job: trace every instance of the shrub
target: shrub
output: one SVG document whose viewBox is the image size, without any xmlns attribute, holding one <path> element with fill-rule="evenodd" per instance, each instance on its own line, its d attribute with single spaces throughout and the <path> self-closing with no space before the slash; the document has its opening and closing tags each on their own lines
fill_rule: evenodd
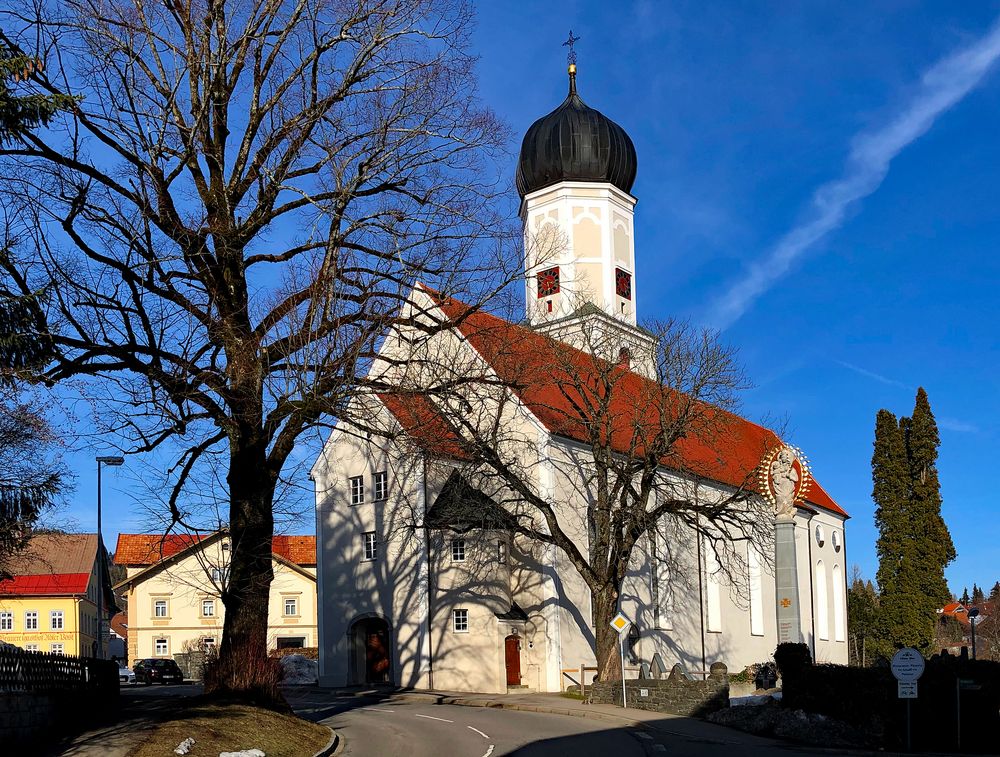
<svg viewBox="0 0 1000 757">
<path fill-rule="evenodd" d="M 786 642 L 778 645 L 774 654 L 774 659 L 783 680 L 788 676 L 794 677 L 804 669 L 812 664 L 812 660 L 808 644 Z"/>
<path fill-rule="evenodd" d="M 261 656 L 239 648 L 227 658 L 219 656 L 206 661 L 204 672 L 204 690 L 207 695 L 223 699 L 233 698 L 273 709 L 283 710 L 287 709 L 280 688 L 283 673 L 279 660 L 265 655 Z"/>
</svg>

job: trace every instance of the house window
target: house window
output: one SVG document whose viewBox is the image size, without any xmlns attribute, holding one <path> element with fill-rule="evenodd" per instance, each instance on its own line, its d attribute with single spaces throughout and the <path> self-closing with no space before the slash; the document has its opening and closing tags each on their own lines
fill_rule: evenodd
<svg viewBox="0 0 1000 757">
<path fill-rule="evenodd" d="M 294 616 L 298 615 L 298 609 L 297 598 L 291 597 L 286 597 L 284 600 L 284 616 Z"/>
<path fill-rule="evenodd" d="M 466 558 L 466 543 L 464 539 L 453 539 L 451 543 L 451 554 L 453 562 L 464 562 Z"/>
<path fill-rule="evenodd" d="M 165 638 L 158 638 L 154 640 L 154 654 L 157 656 L 168 656 L 168 640 Z"/>
<path fill-rule="evenodd" d="M 374 501 L 383 501 L 387 499 L 388 477 L 387 471 L 375 472 L 374 479 L 374 483 L 373 487 L 374 491 Z"/>
<path fill-rule="evenodd" d="M 559 267 L 557 266 L 538 273 L 537 278 L 538 285 L 537 296 L 540 299 L 556 294 L 560 292 L 560 284 Z"/>
<path fill-rule="evenodd" d="M 369 561 L 375 560 L 377 556 L 377 541 L 375 532 L 366 532 L 362 534 L 363 542 L 364 560 Z"/>
<path fill-rule="evenodd" d="M 616 290 L 617 295 L 624 299 L 631 300 L 632 296 L 632 275 L 620 268 L 616 270 L 615 278 Z"/>
<path fill-rule="evenodd" d="M 216 646 L 216 639 L 213 637 L 203 637 L 201 640 L 202 649 L 206 652 L 210 652 L 214 650 Z"/>
<path fill-rule="evenodd" d="M 13 630 L 13 613 L 11 612 L 5 611 L 0 613 L 0 631 L 9 631 Z"/>
<path fill-rule="evenodd" d="M 62 630 L 64 626 L 64 613 L 60 610 L 55 610 L 50 612 L 50 630 Z"/>
<path fill-rule="evenodd" d="M 453 631 L 457 633 L 469 632 L 468 613 L 468 609 L 457 609 L 453 611 Z"/>
<path fill-rule="evenodd" d="M 34 652 L 38 652 L 39 648 L 37 644 L 27 644 L 23 647 L 25 651 Z"/>
<path fill-rule="evenodd" d="M 61 643 L 54 643 L 50 645 L 50 653 L 55 654 L 64 654 L 64 645 Z"/>
<path fill-rule="evenodd" d="M 164 599 L 154 601 L 154 618 L 164 618 L 168 617 L 168 602 Z"/>
<path fill-rule="evenodd" d="M 350 489 L 351 505 L 358 505 L 364 503 L 364 476 L 354 476 L 349 478 Z"/>
<path fill-rule="evenodd" d="M 202 616 L 208 618 L 215 617 L 215 603 L 214 599 L 202 599 Z"/>
<path fill-rule="evenodd" d="M 34 630 L 38 630 L 38 615 L 37 611 L 29 611 L 25 613 L 25 621 L 24 626 L 26 631 Z"/>
</svg>

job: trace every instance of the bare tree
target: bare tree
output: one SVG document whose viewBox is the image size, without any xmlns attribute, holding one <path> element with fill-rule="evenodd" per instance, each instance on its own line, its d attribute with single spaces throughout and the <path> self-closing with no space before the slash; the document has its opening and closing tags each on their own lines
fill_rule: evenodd
<svg viewBox="0 0 1000 757">
<path fill-rule="evenodd" d="M 746 382 L 731 350 L 720 344 L 715 334 L 675 322 L 651 324 L 644 339 L 597 322 L 579 330 L 570 345 L 477 312 L 464 320 L 460 340 L 418 340 L 404 378 L 396 377 L 394 384 L 409 386 L 436 407 L 454 449 L 460 449 L 467 475 L 510 515 L 509 529 L 532 541 L 560 549 L 585 582 L 591 594 L 599 676 L 605 681 L 620 674 L 616 634 L 609 624 L 619 608 L 623 584 L 642 540 L 661 540 L 660 558 L 681 530 L 713 554 L 691 568 L 721 571 L 735 587 L 746 587 L 747 545 L 752 544 L 766 563 L 773 540 L 773 512 L 755 492 L 758 462 L 781 441 L 771 432 L 741 420 L 731 413 Z M 449 320 L 458 321 L 466 312 L 463 305 L 445 297 L 436 298 Z M 483 515 L 478 504 L 465 520 L 473 524 Z M 551 443 L 551 437 L 563 438 L 562 452 Z M 476 375 L 478 383 L 457 381 Z M 541 466 L 554 471 L 540 477 Z M 538 420 L 548 433 L 538 433 Z"/>
<path fill-rule="evenodd" d="M 401 325 L 400 302 L 416 278 L 479 302 L 502 272 L 508 230 L 491 159 L 507 138 L 507 128 L 477 101 L 473 60 L 466 50 L 473 10 L 465 0 L 61 0 L 30 14 L 6 10 L 0 41 L 49 63 L 20 84 L 29 92 L 70 96 L 76 105 L 42 132 L 21 134 L 0 151 L 3 190 L 23 219 L 22 237 L 35 241 L 30 253 L 3 261 L 10 288 L 24 294 L 46 286 L 50 297 L 37 308 L 57 353 L 44 374 L 50 382 L 79 378 L 103 409 L 101 421 L 131 453 L 168 449 L 176 458 L 168 504 L 174 524 L 186 524 L 179 498 L 202 457 L 213 451 L 225 457 L 233 563 L 222 598 L 226 611 L 220 655 L 222 689 L 249 692 L 255 683 L 240 675 L 265 654 L 274 492 L 286 461 L 304 431 L 346 411 L 351 393 L 366 390 L 367 370 L 380 337 Z"/>
</svg>

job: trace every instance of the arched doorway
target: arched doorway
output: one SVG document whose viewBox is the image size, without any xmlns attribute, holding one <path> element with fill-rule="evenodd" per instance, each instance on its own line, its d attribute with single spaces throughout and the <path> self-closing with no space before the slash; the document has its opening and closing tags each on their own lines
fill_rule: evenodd
<svg viewBox="0 0 1000 757">
<path fill-rule="evenodd" d="M 520 659 L 521 641 L 519 636 L 513 634 L 505 637 L 505 654 L 506 680 L 508 686 L 521 686 L 521 681 Z"/>
<path fill-rule="evenodd" d="M 392 669 L 391 636 L 388 621 L 379 617 L 370 617 L 357 620 L 351 627 L 350 635 L 351 639 L 352 666 L 355 683 L 375 684 L 392 682 Z"/>
</svg>

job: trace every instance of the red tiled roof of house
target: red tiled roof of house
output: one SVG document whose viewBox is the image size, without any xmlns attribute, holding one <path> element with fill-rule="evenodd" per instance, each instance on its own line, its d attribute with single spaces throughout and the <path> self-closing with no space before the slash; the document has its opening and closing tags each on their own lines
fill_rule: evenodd
<svg viewBox="0 0 1000 757">
<path fill-rule="evenodd" d="M 552 434 L 587 443 L 588 427 L 576 408 L 580 403 L 579 378 L 600 375 L 593 356 L 532 330 L 489 314 L 473 310 L 459 301 L 443 298 L 425 287 L 426 292 L 435 298 L 445 315 L 504 382 L 512 385 L 521 400 Z M 763 456 L 782 442 L 773 432 L 759 425 L 717 408 L 709 408 L 700 415 L 707 419 L 706 432 L 701 434 L 690 432 L 675 444 L 676 454 L 662 461 L 665 466 L 735 487 L 756 487 L 755 473 Z M 624 454 L 642 454 L 642 433 L 656 433 L 662 419 L 657 411 L 663 405 L 650 399 L 663 392 L 659 384 L 623 367 L 614 383 L 608 431 L 612 448 Z M 809 503 L 842 516 L 848 516 L 815 479 L 806 495 Z M 397 416 L 404 428 L 413 425 L 412 419 Z M 685 401 L 678 392 L 677 401 Z"/>
<path fill-rule="evenodd" d="M 133 567 L 142 567 L 152 565 L 210 537 L 214 534 L 193 535 L 189 534 L 119 534 L 114 559 L 115 564 Z M 309 535 L 294 536 L 279 535 L 272 538 L 272 552 L 288 561 L 301 566 L 316 566 L 316 537 Z"/>
<path fill-rule="evenodd" d="M 98 539 L 96 534 L 70 534 L 44 533 L 34 535 L 25 550 L 14 559 L 10 572 L 14 577 L 0 582 L 0 595 L 53 595 L 86 594 L 97 556 Z"/>
<path fill-rule="evenodd" d="M 406 434 L 422 448 L 434 454 L 449 458 L 462 460 L 467 459 L 467 455 L 454 431 L 427 396 L 417 393 L 406 394 L 379 394 L 379 398 L 400 424 Z"/>
</svg>

